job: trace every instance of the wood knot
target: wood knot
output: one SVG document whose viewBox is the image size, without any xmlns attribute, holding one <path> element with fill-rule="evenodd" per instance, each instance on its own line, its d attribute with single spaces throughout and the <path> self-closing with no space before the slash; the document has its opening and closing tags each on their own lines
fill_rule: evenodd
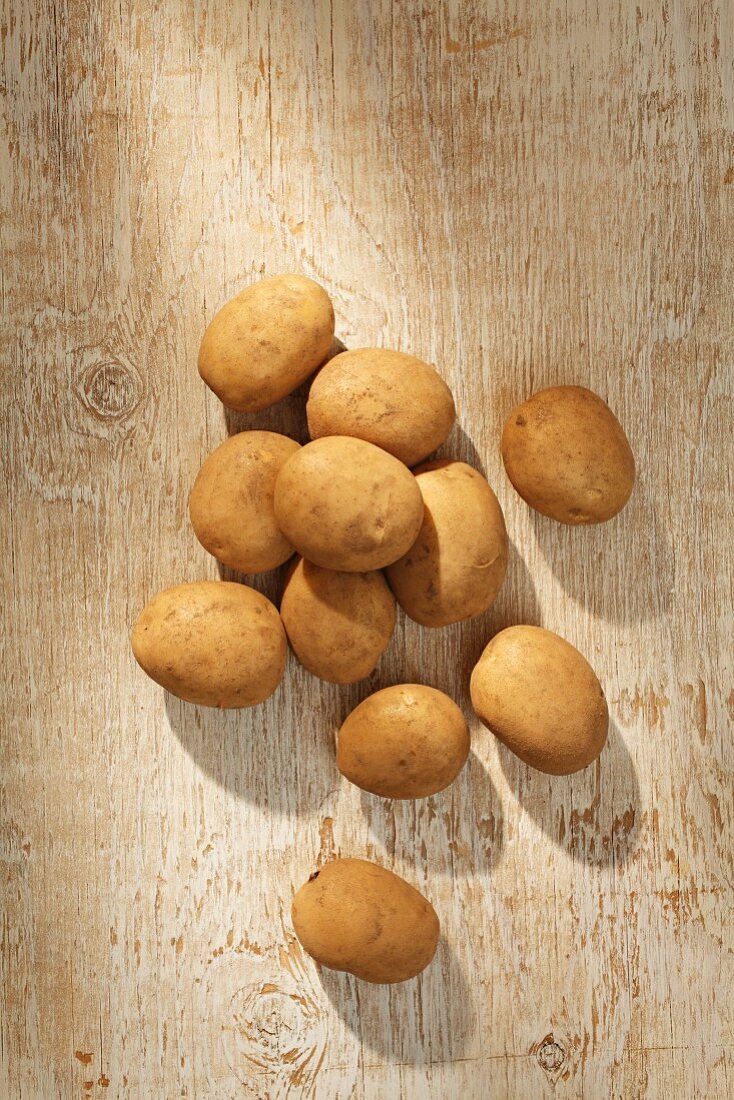
<svg viewBox="0 0 734 1100">
<path fill-rule="evenodd" d="M 130 366 L 116 360 L 107 359 L 94 361 L 81 372 L 77 393 L 86 410 L 98 420 L 108 422 L 125 420 L 135 410 L 142 397 L 142 382 L 137 372 Z"/>
<path fill-rule="evenodd" d="M 234 995 L 231 1005 L 234 1027 L 236 1056 L 232 1061 L 232 1067 L 238 1075 L 254 1064 L 262 1071 L 281 1075 L 285 1071 L 292 1083 L 298 1083 L 313 1059 L 317 1063 L 323 1051 L 325 1037 L 322 1018 L 315 1003 L 307 996 L 282 988 L 275 982 L 267 982 L 257 987 L 242 989 Z"/>
<path fill-rule="evenodd" d="M 540 1066 L 552 1080 L 556 1080 L 560 1075 L 566 1061 L 566 1052 L 564 1048 L 554 1037 L 552 1033 L 542 1040 L 537 1049 L 537 1059 Z"/>
</svg>

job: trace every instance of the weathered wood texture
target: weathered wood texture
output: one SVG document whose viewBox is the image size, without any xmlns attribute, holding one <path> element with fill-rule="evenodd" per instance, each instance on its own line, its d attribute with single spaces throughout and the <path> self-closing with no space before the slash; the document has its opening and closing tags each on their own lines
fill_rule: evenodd
<svg viewBox="0 0 734 1100">
<path fill-rule="evenodd" d="M 565 5 L 469 0 L 160 1 L 2 0 L 2 270 L 3 638 L 1 1096 L 9 1100 L 65 1097 L 320 1098 L 730 1098 L 734 1093 L 731 519 L 734 238 L 734 7 L 729 0 L 569 0 Z M 187 524 L 186 496 L 202 458 L 236 426 L 258 424 L 304 434 L 303 395 L 250 420 L 226 417 L 195 371 L 198 341 L 215 308 L 254 277 L 295 269 L 318 278 L 332 294 L 346 345 L 388 344 L 436 361 L 456 393 L 461 425 L 445 450 L 483 467 L 501 499 L 516 552 L 497 608 L 470 625 L 429 633 L 404 620 L 374 681 L 349 690 L 319 684 L 292 661 L 281 689 L 257 711 L 219 714 L 168 700 L 133 664 L 127 631 L 147 596 L 168 583 L 218 575 Z M 599 764 L 573 779 L 549 779 L 522 766 L 476 725 L 471 762 L 452 789 L 430 800 L 392 806 L 348 786 L 333 766 L 332 731 L 354 702 L 376 686 L 414 678 L 445 688 L 467 706 L 468 671 L 491 632 L 514 621 L 543 623 L 587 653 L 607 687 L 614 727 Z M 598 390 L 622 418 L 639 462 L 639 484 L 626 512 L 601 529 L 567 530 L 532 514 L 510 487 L 499 460 L 499 426 L 514 403 L 542 385 L 575 381 Z M 435 902 L 445 933 L 436 961 L 418 981 L 388 990 L 318 970 L 294 943 L 288 915 L 292 890 L 330 852 L 373 857 L 415 882 Z"/>
</svg>

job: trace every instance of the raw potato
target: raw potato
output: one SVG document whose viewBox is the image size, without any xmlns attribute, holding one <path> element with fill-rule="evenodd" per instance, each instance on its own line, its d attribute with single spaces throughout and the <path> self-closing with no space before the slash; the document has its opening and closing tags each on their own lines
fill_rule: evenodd
<svg viewBox="0 0 734 1100">
<path fill-rule="evenodd" d="M 608 709 L 602 688 L 592 668 L 578 650 L 556 634 L 538 627 L 524 625 L 507 628 L 496 635 L 486 647 L 472 673 L 470 686 L 472 703 L 481 721 L 523 761 L 541 771 L 555 775 L 570 774 L 587 766 L 598 757 L 605 743 L 608 729 Z"/>
<path fill-rule="evenodd" d="M 132 646 L 136 660 L 149 676 L 171 693 L 188 702 L 220 708 L 248 707 L 258 704 L 272 694 L 282 678 L 287 654 L 286 636 L 277 610 L 267 598 L 247 586 L 227 582 L 206 581 L 179 585 L 160 592 L 143 609 L 133 629 Z"/>
<path fill-rule="evenodd" d="M 494 601 L 505 577 L 508 554 L 508 543 L 503 514 L 496 497 L 482 475 L 465 463 L 451 460 L 436 460 L 417 467 L 414 473 L 424 501 L 424 519 L 417 539 L 408 552 L 386 570 L 389 583 L 398 601 L 408 616 L 424 626 L 439 627 L 470 618 L 487 610 Z"/>
<path fill-rule="evenodd" d="M 287 275 L 266 279 L 249 286 L 221 308 L 206 329 L 199 352 L 198 369 L 202 378 L 227 406 L 243 412 L 262 410 L 279 401 L 298 387 L 324 360 L 329 352 L 334 334 L 334 314 L 331 302 L 325 290 L 309 278 L 298 275 Z"/>
<path fill-rule="evenodd" d="M 284 534 L 303 557 L 323 568 L 351 572 L 370 572 L 396 560 L 413 544 L 421 525 L 423 513 L 421 493 L 411 472 L 393 456 L 366 441 L 344 436 L 329 436 L 307 444 L 284 464 L 277 479 L 274 500 L 276 518 Z"/>
<path fill-rule="evenodd" d="M 301 558 L 292 569 L 285 585 L 281 603 L 281 616 L 292 648 L 301 664 L 310 672 L 324 680 L 342 684 L 354 683 L 370 675 L 391 639 L 396 619 L 395 601 L 381 572 L 349 573 L 323 569 Z"/>
<path fill-rule="evenodd" d="M 578 386 L 560 386 L 542 390 L 514 409 L 503 428 L 502 455 L 507 473 L 516 490 L 532 508 L 564 524 L 575 525 L 599 523 L 610 519 L 624 507 L 632 492 L 635 476 L 634 457 L 622 427 L 606 403 L 592 391 Z"/>
<path fill-rule="evenodd" d="M 197 538 L 210 553 L 225 565 L 245 573 L 259 573 L 276 568 L 290 558 L 294 551 L 277 526 L 273 506 L 273 495 L 277 475 L 284 462 L 300 448 L 298 443 L 288 437 L 270 431 L 246 431 L 232 436 L 211 454 L 200 469 L 189 499 L 190 518 Z"/>
<path fill-rule="evenodd" d="M 413 887 L 397 875 L 373 863 L 357 859 L 336 859 L 326 863 L 297 893 L 292 904 L 292 919 L 296 934 L 302 946 L 316 961 L 329 968 L 349 972 L 366 981 L 379 984 L 405 981 L 420 973 L 431 961 L 436 951 L 440 930 L 438 918 L 431 904 Z"/>
<path fill-rule="evenodd" d="M 352 711 L 339 730 L 337 741 L 337 766 L 343 775 L 362 789 L 387 798 L 410 799 L 428 796 L 446 788 L 456 777 L 466 761 L 470 746 L 469 730 L 461 710 L 446 694 L 431 687 L 414 684 L 402 684 L 380 690 L 367 698 Z"/>
<path fill-rule="evenodd" d="M 418 358 L 396 351 L 366 348 L 347 351 L 337 356 L 318 373 L 311 386 L 307 407 L 309 434 L 314 438 L 337 434 L 357 437 L 381 447 L 410 467 L 420 462 L 445 441 L 455 421 L 455 408 L 451 391 L 435 369 Z"/>
</svg>

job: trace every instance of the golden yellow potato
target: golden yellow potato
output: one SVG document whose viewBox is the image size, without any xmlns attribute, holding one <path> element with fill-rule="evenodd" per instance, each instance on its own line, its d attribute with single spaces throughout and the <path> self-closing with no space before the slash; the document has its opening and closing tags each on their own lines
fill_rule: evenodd
<svg viewBox="0 0 734 1100">
<path fill-rule="evenodd" d="M 307 406 L 309 433 L 313 439 L 329 435 L 354 436 L 379 446 L 410 467 L 425 458 L 445 441 L 455 421 L 455 408 L 451 391 L 435 369 L 418 358 L 396 351 L 372 348 L 349 350 L 335 357 L 319 373 L 311 385 Z"/>
<path fill-rule="evenodd" d="M 334 334 L 334 314 L 332 304 L 325 290 L 311 279 L 298 275 L 285 275 L 259 281 L 246 288 L 218 311 L 205 331 L 199 354 L 198 367 L 201 377 L 226 405 L 239 411 L 250 412 L 267 408 L 295 390 L 327 357 Z"/>
<path fill-rule="evenodd" d="M 602 688 L 592 668 L 578 650 L 555 633 L 538 627 L 523 625 L 508 628 L 498 633 L 487 645 L 472 673 L 470 687 L 473 706 L 481 721 L 511 750 L 527 764 L 549 774 L 570 774 L 584 768 L 598 757 L 605 743 L 608 729 L 608 709 Z"/>
<path fill-rule="evenodd" d="M 267 598 L 251 588 L 235 583 L 211 581 L 180 584 L 164 590 L 150 600 L 137 619 L 132 634 L 132 649 L 137 662 L 150 677 L 168 691 L 187 702 L 221 708 L 250 707 L 263 701 L 276 689 L 283 675 L 287 652 L 286 636 L 277 610 Z"/>
<path fill-rule="evenodd" d="M 301 559 L 290 571 L 282 596 L 280 612 L 292 648 L 301 664 L 310 672 L 324 680 L 343 684 L 354 683 L 370 675 L 391 639 L 396 619 L 395 601 L 381 572 L 352 573 L 327 570 Z"/>
<path fill-rule="evenodd" d="M 342 725 L 337 735 L 337 766 L 343 775 L 362 789 L 386 798 L 409 799 L 425 797 L 442 790 L 454 780 L 466 761 L 470 746 L 469 731 L 462 711 L 446 694 L 434 688 L 416 684 L 402 684 L 383 689 L 371 695 L 355 708 Z"/>
<path fill-rule="evenodd" d="M 532 508 L 564 524 L 575 525 L 599 523 L 610 519 L 624 507 L 632 492 L 635 476 L 634 457 L 623 429 L 607 404 L 591 390 L 575 386 L 559 386 L 540 391 L 514 409 L 503 428 L 502 455 L 507 473 L 516 490 Z"/>
<path fill-rule="evenodd" d="M 292 906 L 292 920 L 299 943 L 316 961 L 331 969 L 349 972 L 366 981 L 378 984 L 401 982 L 414 977 L 427 966 L 435 954 L 440 932 L 438 917 L 430 903 L 413 887 L 400 877 L 374 863 L 358 859 L 334 859 L 315 872 L 295 896 Z"/>
<path fill-rule="evenodd" d="M 394 457 L 366 441 L 344 436 L 329 436 L 306 444 L 283 465 L 276 481 L 274 500 L 276 518 L 285 536 L 304 558 L 326 569 L 351 572 L 367 572 L 378 569 L 399 558 L 412 544 L 420 528 L 423 512 L 421 493 L 411 472 Z"/>
<path fill-rule="evenodd" d="M 416 541 L 404 555 L 386 569 L 388 581 L 400 605 L 409 617 L 427 627 L 440 627 L 475 616 L 487 610 L 495 599 L 505 577 L 508 555 L 508 543 L 502 510 L 488 483 L 479 472 L 461 461 L 436 460 L 416 467 L 414 473 L 424 501 L 424 519 Z"/>
</svg>

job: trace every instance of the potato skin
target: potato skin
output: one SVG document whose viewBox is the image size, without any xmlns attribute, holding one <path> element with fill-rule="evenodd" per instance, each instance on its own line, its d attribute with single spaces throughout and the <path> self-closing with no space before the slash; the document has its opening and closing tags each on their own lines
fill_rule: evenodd
<svg viewBox="0 0 734 1100">
<path fill-rule="evenodd" d="M 284 464 L 277 478 L 274 497 L 275 514 L 282 532 L 302 556 L 322 568 L 350 572 L 367 572 L 378 569 L 399 558 L 412 544 L 420 528 L 423 512 L 421 493 L 411 472 L 393 456 L 365 441 L 345 436 L 328 436 L 305 445 Z"/>
<path fill-rule="evenodd" d="M 386 798 L 411 799 L 429 796 L 447 787 L 456 777 L 466 761 L 470 747 L 469 730 L 461 710 L 448 696 L 434 688 L 416 684 L 402 684 L 389 687 L 372 694 L 355 708 L 340 727 L 337 739 L 337 766 L 345 777 L 366 791 Z"/>
<path fill-rule="evenodd" d="M 294 550 L 277 525 L 273 505 L 274 488 L 278 472 L 286 460 L 301 447 L 296 441 L 278 433 L 266 431 L 245 431 L 232 436 L 211 453 L 200 469 L 189 497 L 189 513 L 196 536 L 204 547 L 222 563 L 241 572 L 254 574 L 277 568 L 293 555 Z"/>
<path fill-rule="evenodd" d="M 261 410 L 272 405 L 297 388 L 323 361 L 329 352 L 334 334 L 334 314 L 331 302 L 325 290 L 311 279 L 298 275 L 284 275 L 255 282 L 225 304 L 214 317 L 205 332 L 199 352 L 198 365 L 200 376 L 228 407 L 245 412 Z"/>
<path fill-rule="evenodd" d="M 335 357 L 319 373 L 311 385 L 307 406 L 309 433 L 313 439 L 329 435 L 353 436 L 370 442 L 389 452 L 409 467 L 424 459 L 445 441 L 455 421 L 455 408 L 451 391 L 435 369 L 416 357 L 395 351 L 372 348 L 349 350 Z"/>
<path fill-rule="evenodd" d="M 254 706 L 272 694 L 282 678 L 287 654 L 286 635 L 276 608 L 260 593 L 246 586 L 229 582 L 203 581 L 179 585 L 163 590 L 151 599 L 137 619 L 132 634 L 132 647 L 135 658 L 146 674 L 171 693 L 188 702 L 206 706 L 229 708 Z"/>
<path fill-rule="evenodd" d="M 396 619 L 395 600 L 381 572 L 349 573 L 323 569 L 300 558 L 290 571 L 284 587 L 280 612 L 291 646 L 301 664 L 314 675 L 329 682 L 344 684 L 355 683 L 371 674 L 391 639 Z"/>
<path fill-rule="evenodd" d="M 541 390 L 514 409 L 505 423 L 502 438 L 502 456 L 507 474 L 520 496 L 537 511 L 567 525 L 595 524 L 608 520 L 621 511 L 631 495 L 635 478 L 634 458 L 624 431 L 611 410 L 599 396 L 584 387 L 560 386 Z"/>
<path fill-rule="evenodd" d="M 385 984 L 405 981 L 417 975 L 429 964 L 435 954 L 440 932 L 438 917 L 430 903 L 413 887 L 400 877 L 374 863 L 358 859 L 335 859 L 325 864 L 296 894 L 292 906 L 292 918 L 295 931 L 301 945 L 316 961 L 331 969 L 349 972 L 370 983 Z"/>
<path fill-rule="evenodd" d="M 388 581 L 398 602 L 409 617 L 426 627 L 440 627 L 478 615 L 491 606 L 504 580 L 508 556 L 508 541 L 502 510 L 491 488 L 479 472 L 462 462 L 442 459 L 420 465 L 413 470 L 424 501 L 424 518 L 418 537 L 406 554 L 386 569 Z"/>
<path fill-rule="evenodd" d="M 538 627 L 524 625 L 507 628 L 495 635 L 486 647 L 472 673 L 470 687 L 472 703 L 482 722 L 512 751 L 527 764 L 550 775 L 571 774 L 587 766 L 598 757 L 605 743 L 608 730 L 608 708 L 599 680 L 582 654 L 557 634 Z"/>
</svg>

